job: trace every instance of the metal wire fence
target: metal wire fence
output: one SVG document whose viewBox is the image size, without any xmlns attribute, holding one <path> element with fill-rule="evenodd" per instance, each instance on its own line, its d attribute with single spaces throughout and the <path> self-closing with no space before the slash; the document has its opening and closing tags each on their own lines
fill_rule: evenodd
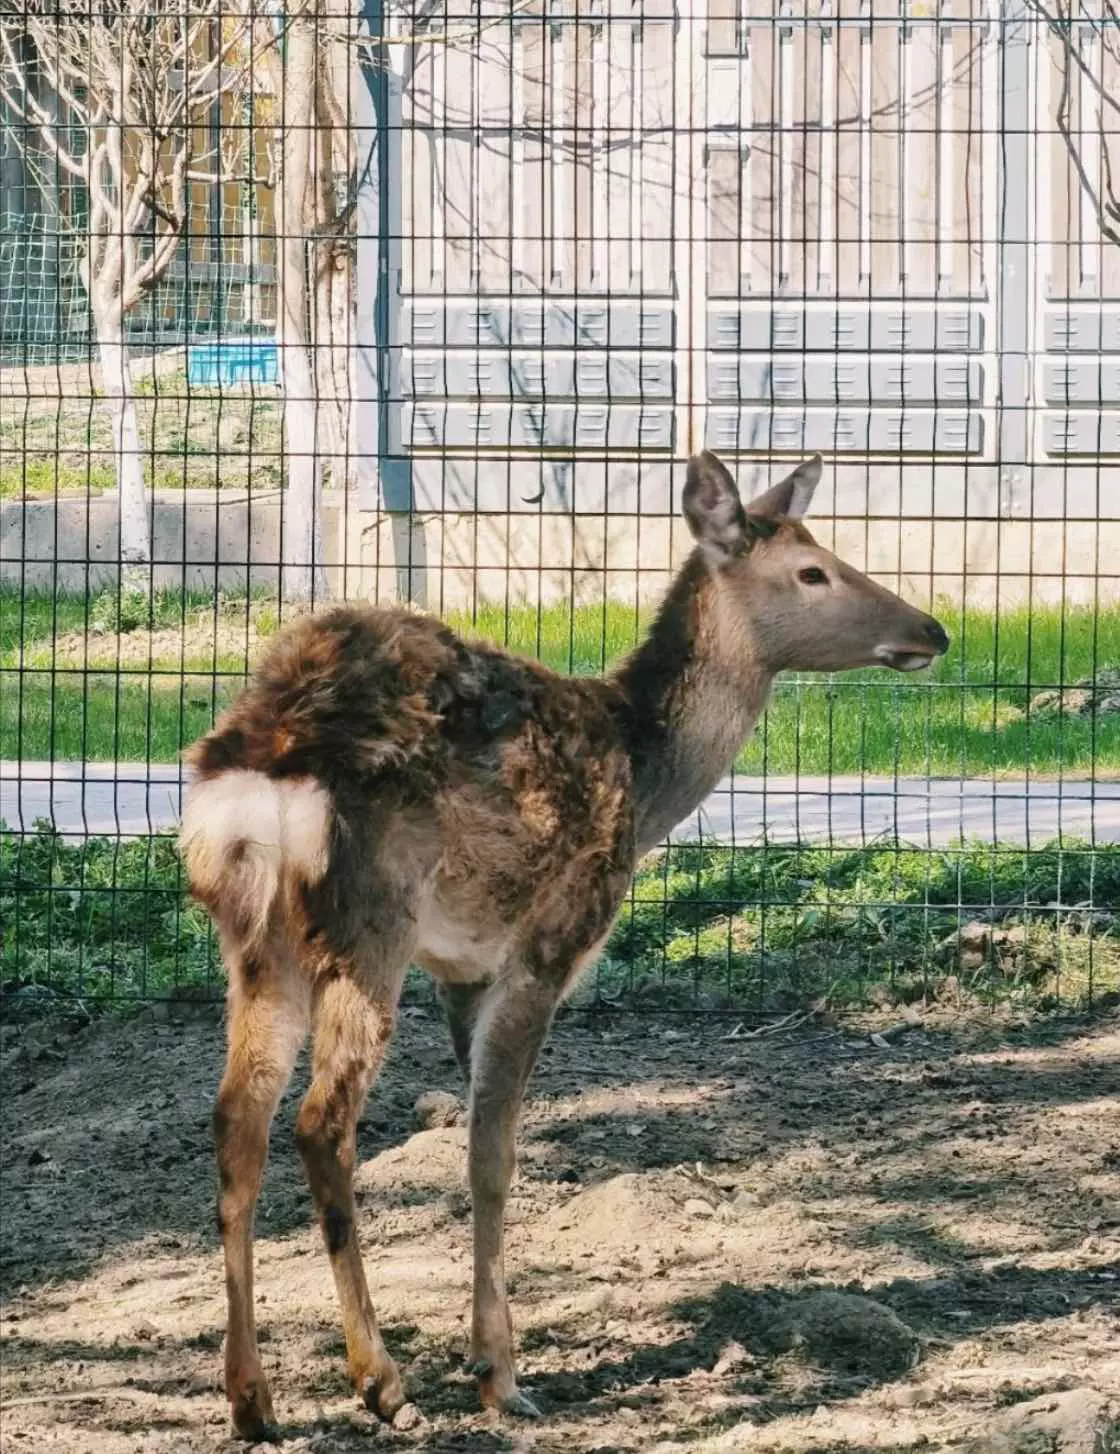
<svg viewBox="0 0 1120 1454">
<path fill-rule="evenodd" d="M 146 999 L 216 993 L 222 975 L 206 917 L 186 900 L 172 835 L 183 781 L 179 755 L 233 698 L 259 653 L 292 614 L 328 598 L 407 602 L 569 673 L 599 671 L 634 644 L 690 545 L 678 511 L 685 459 L 702 446 L 721 453 L 748 494 L 812 450 L 827 457 L 812 524 L 820 541 L 943 619 L 955 645 L 929 676 L 783 677 L 760 729 L 702 809 L 644 864 L 584 1001 L 766 1013 L 870 997 L 1085 1006 L 1120 989 L 1120 512 L 1120 208 L 1120 22 L 1110 0 L 1047 9 L 1047 0 L 617 0 L 268 6 L 153 0 L 6 0 L 0 11 L 0 494 L 0 789 L 4 1003 Z"/>
</svg>

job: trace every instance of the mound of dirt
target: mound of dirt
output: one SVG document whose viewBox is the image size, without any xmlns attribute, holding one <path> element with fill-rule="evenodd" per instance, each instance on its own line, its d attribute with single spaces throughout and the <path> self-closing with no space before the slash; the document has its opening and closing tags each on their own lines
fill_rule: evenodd
<svg viewBox="0 0 1120 1454">
<path fill-rule="evenodd" d="M 664 1237 L 667 1228 L 683 1220 L 677 1202 L 663 1187 L 637 1173 L 623 1173 L 591 1186 L 547 1213 L 536 1225 L 537 1235 L 551 1244 L 561 1248 L 567 1244 L 580 1249 L 590 1246 L 614 1248 L 652 1241 Z"/>
<path fill-rule="evenodd" d="M 151 662 L 175 665 L 185 663 L 187 669 L 203 669 L 208 661 L 234 661 L 253 665 L 275 632 L 261 633 L 255 620 L 200 616 L 189 619 L 182 624 L 150 630 L 142 628 L 118 632 L 74 631 L 61 634 L 50 644 L 53 657 L 60 665 L 109 667 L 146 665 Z"/>
<path fill-rule="evenodd" d="M 888 1307 L 870 1298 L 853 1294 L 825 1291 L 790 1300 L 779 1308 L 772 1322 L 760 1332 L 770 1352 L 791 1355 L 810 1366 L 883 1379 L 894 1377 L 911 1369 L 919 1358 L 920 1346 L 917 1334 Z"/>
<path fill-rule="evenodd" d="M 385 1193 L 393 1200 L 401 1200 L 402 1194 L 455 1192 L 462 1189 L 466 1178 L 466 1130 L 455 1127 L 441 1127 L 416 1133 L 401 1145 L 388 1149 L 358 1168 L 354 1179 L 357 1191 Z"/>
<path fill-rule="evenodd" d="M 1106 1401 L 1100 1393 L 1090 1388 L 1080 1388 L 1063 1392 L 1047 1394 L 1020 1404 L 996 1418 L 982 1437 L 969 1441 L 964 1447 L 964 1454 L 1106 1454 L 1120 1443 L 1120 1425 L 1110 1417 Z"/>
</svg>

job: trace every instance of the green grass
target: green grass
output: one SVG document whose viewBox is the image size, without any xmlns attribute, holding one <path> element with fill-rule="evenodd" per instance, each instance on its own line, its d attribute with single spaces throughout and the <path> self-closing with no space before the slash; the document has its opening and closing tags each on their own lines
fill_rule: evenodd
<svg viewBox="0 0 1120 1454">
<path fill-rule="evenodd" d="M 694 999 L 712 1007 L 787 1011 L 825 998 L 835 1006 L 856 1005 L 870 996 L 900 1001 L 948 993 L 974 1001 L 1080 1005 L 1120 990 L 1120 925 L 1110 912 L 1120 900 L 1120 848 L 1071 843 L 1032 850 L 977 844 L 935 851 L 878 845 L 849 849 L 798 846 L 735 849 L 689 846 L 670 849 L 640 871 L 608 948 L 599 985 L 678 1004 Z M 964 924 L 978 919 L 1020 933 L 1004 944 L 990 943 L 982 964 L 963 970 L 954 936 Z"/>
<path fill-rule="evenodd" d="M 932 853 L 878 846 L 842 851 L 823 848 L 675 849 L 643 865 L 601 964 L 579 990 L 577 1001 L 626 999 L 664 1008 L 700 1007 L 766 1013 L 808 1005 L 825 996 L 836 1007 L 933 996 L 1036 1007 L 1084 1005 L 1120 990 L 1120 939 L 1111 909 L 1120 901 L 1120 848 L 1069 844 L 1031 851 L 976 845 Z M 45 830 L 33 835 L 0 834 L 0 986 L 7 994 L 19 986 L 97 1001 L 220 993 L 222 974 L 206 914 L 187 901 L 174 840 L 166 837 L 117 844 L 101 838 L 71 845 Z M 979 916 L 1020 932 L 1016 949 L 992 948 L 982 964 L 964 971 L 949 939 L 960 925 Z"/>
<path fill-rule="evenodd" d="M 931 673 L 903 678 L 880 670 L 831 678 L 782 678 L 768 713 L 737 765 L 746 772 L 967 774 L 1114 774 L 1120 771 L 1120 713 L 1087 719 L 1029 713 L 1030 698 L 1043 687 L 1093 676 L 1094 668 L 1120 664 L 1120 605 L 1093 612 L 1086 608 L 986 611 L 943 608 L 942 616 L 955 641 L 950 653 Z M 0 756 L 174 761 L 239 691 L 248 666 L 247 639 L 258 645 L 280 625 L 274 604 L 162 594 L 151 605 L 152 642 L 146 598 L 118 602 L 112 593 L 85 599 L 21 596 L 0 591 Z M 456 629 L 507 644 L 561 671 L 596 672 L 633 646 L 646 620 L 631 606 L 611 603 L 575 608 L 483 607 L 472 620 L 460 612 L 447 617 Z"/>
<path fill-rule="evenodd" d="M 15 984 L 41 986 L 65 995 L 77 994 L 92 1001 L 165 994 L 174 986 L 205 985 L 213 980 L 215 968 L 210 926 L 204 913 L 185 899 L 176 844 L 168 837 L 116 842 L 93 838 L 79 845 L 65 843 L 48 830 L 34 835 L 0 834 L 0 917 L 3 948 L 0 978 L 9 989 Z"/>
</svg>

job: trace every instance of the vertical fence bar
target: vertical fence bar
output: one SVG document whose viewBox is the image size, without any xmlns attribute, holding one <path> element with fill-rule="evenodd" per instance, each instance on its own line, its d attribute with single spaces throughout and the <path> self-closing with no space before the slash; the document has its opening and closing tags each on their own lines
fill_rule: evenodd
<svg viewBox="0 0 1120 1454">
<path fill-rule="evenodd" d="M 1032 299 L 1031 197 L 1034 163 L 1029 87 L 1031 27 L 1028 20 L 1028 0 L 1002 0 L 999 16 L 999 104 L 998 256 L 997 359 L 998 393 L 997 418 L 1001 513 L 1010 514 L 1021 500 L 1029 454 L 1030 424 L 1030 363 Z"/>
<path fill-rule="evenodd" d="M 676 319 L 676 446 L 678 454 L 687 455 L 701 448 L 705 437 L 706 388 L 704 378 L 706 315 L 706 138 L 703 119 L 706 93 L 704 50 L 706 15 L 702 0 L 678 0 L 674 57 L 674 135 L 672 197 L 672 266 Z"/>
</svg>

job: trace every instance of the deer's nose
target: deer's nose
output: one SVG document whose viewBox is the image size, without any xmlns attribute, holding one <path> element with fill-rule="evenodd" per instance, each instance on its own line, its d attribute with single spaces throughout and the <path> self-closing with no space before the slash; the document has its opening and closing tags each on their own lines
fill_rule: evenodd
<svg viewBox="0 0 1120 1454">
<path fill-rule="evenodd" d="M 932 618 L 928 618 L 924 629 L 926 638 L 939 654 L 943 654 L 948 651 L 950 644 L 950 638 L 939 622 Z"/>
</svg>

